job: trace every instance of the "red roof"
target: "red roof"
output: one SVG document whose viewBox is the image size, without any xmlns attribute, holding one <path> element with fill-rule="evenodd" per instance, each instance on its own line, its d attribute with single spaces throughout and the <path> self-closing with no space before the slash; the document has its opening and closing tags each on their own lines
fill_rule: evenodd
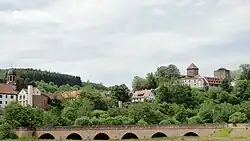
<svg viewBox="0 0 250 141">
<path fill-rule="evenodd" d="M 9 84 L 0 84 L 0 94 L 17 94 L 13 87 L 13 85 Z"/>
<path fill-rule="evenodd" d="M 144 89 L 146 90 L 137 91 L 133 94 L 132 98 L 144 98 L 149 96 L 152 92 L 152 90 L 150 90 Z"/>
<path fill-rule="evenodd" d="M 186 69 L 198 69 L 198 67 L 193 63 Z"/>
<path fill-rule="evenodd" d="M 222 82 L 222 80 L 218 78 L 212 77 L 204 77 L 207 81 L 210 85 L 211 84 L 220 85 Z"/>
</svg>

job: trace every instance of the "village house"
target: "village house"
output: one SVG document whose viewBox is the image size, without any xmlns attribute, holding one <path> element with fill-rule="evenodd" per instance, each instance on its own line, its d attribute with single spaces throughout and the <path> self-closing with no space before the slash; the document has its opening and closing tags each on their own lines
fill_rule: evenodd
<svg viewBox="0 0 250 141">
<path fill-rule="evenodd" d="M 0 108 L 3 108 L 11 102 L 13 101 L 17 101 L 17 94 L 18 94 L 16 90 L 16 73 L 14 69 L 10 69 L 9 71 L 8 69 L 7 76 L 7 83 L 5 84 L 0 84 Z"/>
<path fill-rule="evenodd" d="M 38 88 L 31 86 L 33 85 L 28 85 L 28 88 L 27 89 L 23 89 L 19 92 L 18 97 L 18 101 L 21 105 L 25 106 L 29 105 L 33 107 L 37 107 L 47 110 L 49 107 L 48 103 L 49 99 L 49 97 L 41 93 L 41 92 Z"/>
<path fill-rule="evenodd" d="M 196 65 L 192 63 L 187 69 L 187 75 L 185 75 L 182 79 L 183 84 L 187 85 L 193 88 L 204 89 L 207 87 L 208 88 L 215 87 L 219 87 L 224 79 L 230 79 L 230 71 L 224 68 L 220 68 L 220 69 L 214 71 L 214 77 L 210 77 L 202 76 L 199 74 L 199 69 Z"/>
<path fill-rule="evenodd" d="M 137 91 L 133 93 L 132 98 L 132 102 L 144 102 L 145 100 L 150 101 L 156 100 L 155 99 L 155 95 L 153 90 L 140 90 L 142 91 Z"/>
</svg>

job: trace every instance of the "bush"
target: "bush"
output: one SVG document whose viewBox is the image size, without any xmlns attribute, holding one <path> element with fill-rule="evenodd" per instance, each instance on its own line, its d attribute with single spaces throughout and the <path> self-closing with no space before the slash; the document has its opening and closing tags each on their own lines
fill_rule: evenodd
<svg viewBox="0 0 250 141">
<path fill-rule="evenodd" d="M 137 125 L 148 125 L 148 123 L 143 119 L 142 119 L 138 121 Z"/>
<path fill-rule="evenodd" d="M 201 118 L 199 116 L 195 116 L 188 119 L 188 124 L 201 124 L 202 122 Z"/>
<path fill-rule="evenodd" d="M 75 120 L 75 125 L 86 126 L 86 125 L 90 125 L 91 123 L 90 119 L 88 117 L 82 116 L 84 117 L 78 118 Z"/>
<path fill-rule="evenodd" d="M 179 123 L 176 119 L 172 118 L 167 118 L 169 119 L 163 120 L 158 124 L 163 125 L 169 125 L 178 124 Z"/>
<path fill-rule="evenodd" d="M 11 125 L 5 123 L 5 124 L 0 125 L 0 140 L 7 139 L 17 139 L 17 136 L 12 129 Z"/>
<path fill-rule="evenodd" d="M 247 121 L 247 117 L 246 114 L 239 112 L 237 112 L 233 114 L 229 117 L 229 122 L 234 124 L 239 123 L 245 123 Z"/>
</svg>

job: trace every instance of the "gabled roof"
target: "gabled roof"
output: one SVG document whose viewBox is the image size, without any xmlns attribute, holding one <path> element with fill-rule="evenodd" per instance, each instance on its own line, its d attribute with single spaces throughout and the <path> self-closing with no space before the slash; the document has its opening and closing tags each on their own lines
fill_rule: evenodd
<svg viewBox="0 0 250 141">
<path fill-rule="evenodd" d="M 190 69 L 199 69 L 193 62 L 187 69 L 189 70 Z"/>
<path fill-rule="evenodd" d="M 133 94 L 132 99 L 135 98 L 145 98 L 149 96 L 152 92 L 152 90 L 140 90 L 142 91 L 137 91 Z"/>
<path fill-rule="evenodd" d="M 0 94 L 17 94 L 13 87 L 13 85 L 9 84 L 0 84 Z"/>
</svg>

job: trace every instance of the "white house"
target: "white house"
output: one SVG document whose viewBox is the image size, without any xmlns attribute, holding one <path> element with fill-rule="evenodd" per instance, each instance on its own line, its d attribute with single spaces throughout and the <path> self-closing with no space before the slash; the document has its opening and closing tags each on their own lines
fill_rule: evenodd
<svg viewBox="0 0 250 141">
<path fill-rule="evenodd" d="M 151 101 L 155 100 L 155 96 L 153 90 L 143 90 L 141 91 L 137 91 L 133 94 L 132 98 L 132 102 L 144 102 L 146 100 Z"/>
<path fill-rule="evenodd" d="M 37 88 L 32 86 L 33 85 L 29 85 L 27 89 L 23 89 L 19 92 L 18 97 L 18 101 L 21 105 L 25 106 L 30 105 L 30 106 L 34 106 L 34 102 L 33 104 L 34 100 L 33 99 L 35 95 L 41 95 L 41 91 Z"/>
<path fill-rule="evenodd" d="M 8 84 L 0 84 L 0 108 L 3 108 L 8 104 L 13 101 L 17 101 L 17 94 L 13 88 L 13 86 Z"/>
<path fill-rule="evenodd" d="M 17 101 L 16 83 L 16 71 L 14 69 L 10 69 L 9 71 L 8 69 L 7 76 L 7 83 L 5 84 L 6 83 L 1 83 L 0 86 L 0 108 L 3 108 L 8 104 L 13 101 Z"/>
<path fill-rule="evenodd" d="M 197 88 L 202 89 L 205 87 L 205 79 L 199 75 L 197 75 L 193 77 L 186 77 L 182 79 L 183 84 L 187 85 L 193 88 Z"/>
</svg>

